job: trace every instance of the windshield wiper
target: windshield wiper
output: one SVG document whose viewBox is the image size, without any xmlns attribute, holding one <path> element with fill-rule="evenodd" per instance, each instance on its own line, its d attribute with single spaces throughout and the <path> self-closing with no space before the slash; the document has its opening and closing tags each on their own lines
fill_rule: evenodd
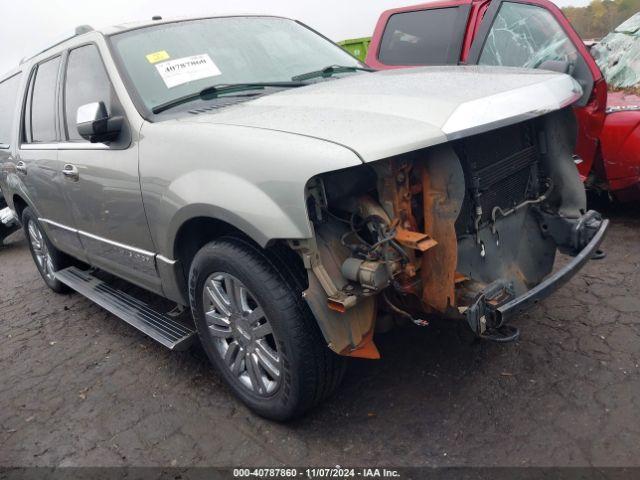
<svg viewBox="0 0 640 480">
<path fill-rule="evenodd" d="M 315 78 L 322 77 L 328 78 L 335 74 L 352 72 L 359 71 L 371 72 L 375 72 L 376 70 L 367 67 L 349 66 L 332 65 L 319 70 L 310 72 L 299 75 L 292 77 L 292 81 L 304 81 Z"/>
<path fill-rule="evenodd" d="M 200 99 L 205 100 L 216 99 L 219 95 L 231 93 L 236 93 L 253 90 L 260 90 L 269 87 L 293 88 L 305 86 L 308 84 L 298 81 L 286 81 L 284 82 L 239 83 L 235 84 L 221 84 L 208 87 L 200 91 L 177 98 L 156 106 L 151 109 L 154 114 L 158 114 L 167 110 L 186 103 Z"/>
</svg>

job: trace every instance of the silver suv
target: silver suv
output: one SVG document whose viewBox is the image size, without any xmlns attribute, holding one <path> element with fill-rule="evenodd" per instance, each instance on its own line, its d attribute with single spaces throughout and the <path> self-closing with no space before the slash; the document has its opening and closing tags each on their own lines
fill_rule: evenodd
<svg viewBox="0 0 640 480">
<path fill-rule="evenodd" d="M 169 348 L 186 349 L 197 335 L 213 364 L 240 399 L 264 417 L 285 420 L 301 414 L 331 394 L 344 374 L 345 357 L 380 358 L 372 337 L 377 327 L 403 322 L 425 327 L 435 317 L 466 322 L 478 337 L 498 341 L 516 340 L 519 331 L 506 322 L 562 285 L 591 258 L 602 240 L 609 222 L 586 208 L 585 192 L 575 166 L 576 124 L 571 104 L 583 102 L 587 86 L 562 73 L 495 68 L 440 67 L 374 72 L 319 34 L 296 21 L 261 15 L 146 22 L 98 31 L 80 26 L 74 36 L 27 60 L 0 82 L 0 188 L 24 228 L 37 267 L 48 287 L 60 293 L 71 287 Z M 102 271 L 177 303 L 172 313 L 162 312 L 131 292 L 114 288 Z M 551 275 L 558 250 L 574 257 Z M 191 311 L 192 323 L 175 313 Z"/>
</svg>

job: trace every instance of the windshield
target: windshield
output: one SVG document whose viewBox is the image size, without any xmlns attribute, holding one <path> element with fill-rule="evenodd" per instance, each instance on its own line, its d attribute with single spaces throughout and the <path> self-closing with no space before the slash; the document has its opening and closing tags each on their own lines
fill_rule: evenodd
<svg viewBox="0 0 640 480">
<path fill-rule="evenodd" d="M 501 6 L 489 33 L 479 60 L 479 64 L 520 67 L 525 68 L 538 68 L 548 61 L 564 61 L 575 66 L 579 54 L 571 40 L 549 10 L 536 6 L 518 3 L 504 2 Z"/>
<path fill-rule="evenodd" d="M 617 28 L 591 49 L 591 53 L 602 71 L 609 86 L 615 89 L 636 88 L 640 87 L 640 14 L 639 12 Z"/>
<path fill-rule="evenodd" d="M 214 85 L 245 83 L 288 82 L 295 76 L 324 68 L 330 65 L 353 66 L 363 66 L 358 61 L 339 47 L 302 25 L 292 20 L 272 17 L 223 17 L 162 24 L 113 35 L 110 39 L 114 53 L 147 110 Z"/>
</svg>

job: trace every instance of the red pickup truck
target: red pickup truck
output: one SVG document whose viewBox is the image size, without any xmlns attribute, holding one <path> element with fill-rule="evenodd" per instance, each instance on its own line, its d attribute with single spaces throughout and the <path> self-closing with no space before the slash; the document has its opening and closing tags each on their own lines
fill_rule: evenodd
<svg viewBox="0 0 640 480">
<path fill-rule="evenodd" d="M 640 200 L 640 97 L 637 92 L 609 89 L 601 70 L 585 45 L 558 7 L 547 0 L 448 0 L 389 10 L 383 13 L 378 22 L 365 62 L 375 69 L 386 69 L 428 65 L 459 64 L 495 65 L 556 70 L 572 75 L 583 86 L 584 94 L 575 109 L 579 122 L 578 142 L 576 150 L 576 160 L 581 175 L 588 186 L 608 191 L 621 201 Z"/>
</svg>

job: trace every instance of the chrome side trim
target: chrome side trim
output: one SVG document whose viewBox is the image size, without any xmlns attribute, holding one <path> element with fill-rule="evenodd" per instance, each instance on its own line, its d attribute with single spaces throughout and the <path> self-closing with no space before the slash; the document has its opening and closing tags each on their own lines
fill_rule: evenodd
<svg viewBox="0 0 640 480">
<path fill-rule="evenodd" d="M 91 239 L 97 241 L 138 254 L 150 257 L 155 257 L 156 254 L 139 248 L 130 246 L 117 242 L 86 232 L 66 226 L 44 218 L 37 218 L 41 222 L 46 223 L 63 230 L 78 234 Z M 175 262 L 162 257 L 162 259 L 168 263 Z"/>
<path fill-rule="evenodd" d="M 58 148 L 58 144 L 54 143 L 38 143 L 34 144 L 21 144 L 19 147 L 20 150 L 57 150 Z"/>
<path fill-rule="evenodd" d="M 133 247 L 98 236 L 84 231 L 78 230 L 77 232 L 82 236 L 119 248 L 130 251 L 130 252 L 150 257 L 155 257 L 155 253 L 151 252 L 135 247 Z"/>
<path fill-rule="evenodd" d="M 639 111 L 640 109 L 640 105 L 626 105 L 624 106 L 615 106 L 609 107 L 606 109 L 606 113 L 609 114 L 618 112 L 633 111 Z"/>
<path fill-rule="evenodd" d="M 40 222 L 45 223 L 60 229 L 74 233 L 78 233 L 78 230 L 72 228 L 44 218 L 38 218 L 39 223 Z"/>
<path fill-rule="evenodd" d="M 107 145 L 102 143 L 81 143 L 66 142 L 58 144 L 58 150 L 108 150 L 111 148 Z"/>
<path fill-rule="evenodd" d="M 19 148 L 22 150 L 108 150 L 111 148 L 107 145 L 102 143 L 83 143 L 63 142 L 58 143 L 43 143 L 25 144 L 21 144 Z"/>
<path fill-rule="evenodd" d="M 157 260 L 162 262 L 170 266 L 172 266 L 176 264 L 177 262 L 177 260 L 172 260 L 165 257 L 159 254 L 156 257 Z"/>
</svg>

